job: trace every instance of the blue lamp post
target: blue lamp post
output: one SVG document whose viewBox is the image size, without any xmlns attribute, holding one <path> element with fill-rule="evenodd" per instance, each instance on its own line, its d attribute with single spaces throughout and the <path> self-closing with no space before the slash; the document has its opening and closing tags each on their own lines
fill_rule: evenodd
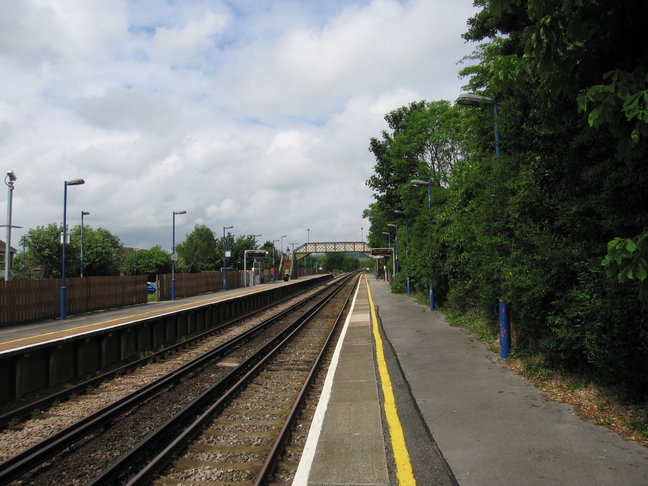
<svg viewBox="0 0 648 486">
<path fill-rule="evenodd" d="M 180 211 L 173 211 L 172 237 L 172 253 L 171 257 L 172 263 L 172 269 L 171 292 L 171 300 L 176 300 L 175 275 L 175 262 L 177 259 L 175 248 L 175 219 L 176 215 L 186 214 L 187 212 L 185 209 Z"/>
<path fill-rule="evenodd" d="M 388 238 L 388 248 L 392 249 L 391 248 L 391 234 L 388 230 L 388 232 L 382 232 L 382 234 L 387 236 Z M 395 260 L 393 252 L 392 254 L 392 264 L 393 268 L 392 275 L 392 279 L 395 272 Z M 385 268 L 386 273 L 388 273 L 386 270 Z"/>
<path fill-rule="evenodd" d="M 66 219 L 67 201 L 67 186 L 81 185 L 85 183 L 84 179 L 75 179 L 68 181 L 64 181 L 64 198 L 63 217 L 62 240 L 62 264 L 61 277 L 60 300 L 60 320 L 66 320 L 67 302 L 67 290 L 65 284 L 66 245 L 67 235 L 67 223 Z"/>
<path fill-rule="evenodd" d="M 286 244 L 288 245 L 292 245 L 292 252 L 291 256 L 292 260 L 291 271 L 291 278 L 293 279 L 297 279 L 298 277 L 297 261 L 295 255 L 294 250 L 295 252 L 295 245 L 298 243 L 290 243 L 290 242 Z"/>
<path fill-rule="evenodd" d="M 399 256 L 398 245 L 398 225 L 396 224 L 390 224 L 392 223 L 386 225 L 389 227 L 391 227 L 395 228 L 395 276 L 400 272 L 399 265 L 399 259 L 398 254 Z"/>
<path fill-rule="evenodd" d="M 406 257 L 407 261 L 406 270 L 407 275 L 406 279 L 407 283 L 407 295 L 410 296 L 411 294 L 411 281 L 407 267 L 409 264 L 409 246 L 408 223 L 408 215 L 404 211 L 400 210 L 395 210 L 395 213 L 405 215 L 406 243 Z"/>
<path fill-rule="evenodd" d="M 496 155 L 499 156 L 501 152 L 500 147 L 500 138 L 498 128 L 498 106 L 495 98 L 471 93 L 463 93 L 456 98 L 456 103 L 465 106 L 477 106 L 487 104 L 493 104 L 494 120 L 495 146 Z"/>
<path fill-rule="evenodd" d="M 415 179 L 411 180 L 411 184 L 416 185 L 426 185 L 428 190 L 428 212 L 432 210 L 432 181 L 426 181 Z M 435 310 L 435 305 L 434 288 L 431 279 L 429 285 L 429 304 L 430 310 Z"/>
<path fill-rule="evenodd" d="M 456 101 L 457 104 L 468 106 L 477 106 L 487 104 L 493 104 L 494 122 L 495 148 L 496 156 L 499 157 L 501 153 L 500 144 L 500 137 L 498 127 L 498 106 L 495 98 L 469 93 L 460 94 Z M 510 347 L 510 325 L 508 311 L 508 307 L 505 298 L 500 296 L 498 305 L 499 311 L 500 339 L 500 356 L 504 359 L 508 358 Z"/>
<path fill-rule="evenodd" d="M 89 215 L 90 215 L 90 213 L 86 211 L 81 211 L 81 216 L 80 239 L 80 277 L 84 277 L 84 264 L 83 255 L 84 257 L 83 248 L 84 226 L 84 216 Z"/>
<path fill-rule="evenodd" d="M 226 256 L 226 230 L 231 229 L 234 227 L 232 226 L 224 226 L 223 229 L 222 251 L 223 255 L 223 290 L 227 290 L 227 273 Z"/>
<path fill-rule="evenodd" d="M 283 257 L 283 239 L 287 237 L 287 235 L 281 235 L 280 240 L 280 251 Z"/>
<path fill-rule="evenodd" d="M 281 241 L 279 240 L 272 240 L 272 247 L 273 245 L 272 252 L 272 266 L 273 270 L 272 277 L 272 282 L 275 282 L 275 275 L 276 271 L 275 266 L 275 254 L 276 250 L 275 243 Z"/>
</svg>

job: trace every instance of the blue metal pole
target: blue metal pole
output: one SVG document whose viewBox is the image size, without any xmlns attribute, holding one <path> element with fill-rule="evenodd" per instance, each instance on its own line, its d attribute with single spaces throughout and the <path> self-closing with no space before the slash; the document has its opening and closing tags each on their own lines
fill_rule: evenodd
<svg viewBox="0 0 648 486">
<path fill-rule="evenodd" d="M 175 285 L 175 221 L 176 213 L 177 212 L 173 211 L 172 237 L 172 269 L 171 292 L 171 300 L 176 300 Z"/>
<path fill-rule="evenodd" d="M 406 249 L 407 265 L 409 269 L 409 246 L 408 225 L 408 217 L 406 213 Z M 407 292 L 408 296 L 411 296 L 411 280 L 409 275 L 409 271 L 408 270 L 407 281 Z"/>
<path fill-rule="evenodd" d="M 60 300 L 60 319 L 65 321 L 66 317 L 66 297 L 65 274 L 65 265 L 66 243 L 66 216 L 67 194 L 67 181 L 64 181 L 64 198 L 62 240 L 62 266 L 61 277 Z"/>
<path fill-rule="evenodd" d="M 506 301 L 503 297 L 499 297 L 499 317 L 500 339 L 500 356 L 504 359 L 508 358 L 510 347 L 510 331 L 509 314 Z"/>
<path fill-rule="evenodd" d="M 84 216 L 87 212 L 81 211 L 81 219 L 80 240 L 80 277 L 84 277 L 83 249 L 83 240 L 84 220 Z"/>
<path fill-rule="evenodd" d="M 434 289 L 432 283 L 433 282 L 430 282 L 429 289 L 429 296 L 430 310 L 435 310 L 435 300 Z"/>
<path fill-rule="evenodd" d="M 227 284 L 226 265 L 226 258 L 225 254 L 226 250 L 225 239 L 225 227 L 223 227 L 223 241 L 222 245 L 223 261 L 223 290 L 227 290 Z"/>
<path fill-rule="evenodd" d="M 498 106 L 496 102 L 494 100 L 493 104 L 494 114 L 494 123 L 495 137 L 496 151 L 496 155 L 499 156 L 501 152 L 500 147 L 500 137 L 498 129 Z"/>
<path fill-rule="evenodd" d="M 434 289 L 431 281 L 430 280 L 429 289 L 429 300 L 430 310 L 435 310 L 435 304 Z M 428 181 L 428 208 L 431 213 L 432 207 L 432 181 Z"/>
</svg>

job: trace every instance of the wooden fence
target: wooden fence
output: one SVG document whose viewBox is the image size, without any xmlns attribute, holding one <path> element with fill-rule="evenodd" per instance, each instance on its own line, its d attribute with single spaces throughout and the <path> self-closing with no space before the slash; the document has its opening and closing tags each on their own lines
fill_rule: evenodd
<svg viewBox="0 0 648 486">
<path fill-rule="evenodd" d="M 98 310 L 120 307 L 147 302 L 146 276 L 134 276 L 84 277 L 66 278 L 67 298 L 67 309 L 66 314 L 71 315 Z M 0 283 L 0 325 L 8 325 L 57 318 L 60 314 L 60 295 L 61 279 L 48 279 L 46 280 L 14 280 Z"/>
<path fill-rule="evenodd" d="M 223 275 L 221 271 L 190 274 L 192 273 L 175 273 L 175 290 L 176 298 L 182 298 L 209 292 L 214 292 L 223 289 Z M 171 297 L 171 274 L 157 274 L 158 300 L 169 300 Z M 242 287 L 243 283 L 242 271 L 227 271 L 227 288 L 232 289 Z"/>
</svg>

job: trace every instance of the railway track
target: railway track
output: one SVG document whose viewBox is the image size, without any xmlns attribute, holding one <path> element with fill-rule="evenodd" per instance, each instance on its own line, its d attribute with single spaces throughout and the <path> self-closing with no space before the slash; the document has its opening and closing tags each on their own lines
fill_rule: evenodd
<svg viewBox="0 0 648 486">
<path fill-rule="evenodd" d="M 266 376 L 288 375 L 303 374 L 306 367 L 302 358 L 276 358 L 292 346 L 304 350 L 307 343 L 317 341 L 314 337 L 304 337 L 308 331 L 298 332 L 296 328 L 306 326 L 327 307 L 322 303 L 314 303 L 311 298 L 310 303 L 296 306 L 224 343 L 164 377 L 156 380 L 124 398 L 0 464 L 0 482 L 4 484 L 14 480 L 18 484 L 148 484 L 154 474 L 158 474 L 189 440 L 200 434 L 200 426 L 193 424 L 198 416 L 203 424 L 227 404 L 250 398 L 236 390 L 251 379 Z M 318 293 L 317 300 L 330 300 L 345 284 L 336 281 Z M 273 403 L 285 402 L 297 392 L 285 384 L 281 396 L 274 396 Z M 247 430 L 248 439 L 257 434 L 256 440 L 266 440 L 260 423 Z M 270 393 L 274 379 L 268 378 L 264 385 L 259 382 L 248 390 L 263 389 Z M 266 477 L 274 459 L 256 473 L 257 477 Z M 293 339 L 307 339 L 300 344 L 288 344 Z M 275 446 L 279 451 L 286 432 Z M 280 372 L 288 367 L 292 369 L 289 374 Z M 263 403 L 260 399 L 254 399 L 255 406 Z M 260 372 L 261 365 L 269 371 Z M 213 432 L 215 425 L 207 428 Z"/>
</svg>

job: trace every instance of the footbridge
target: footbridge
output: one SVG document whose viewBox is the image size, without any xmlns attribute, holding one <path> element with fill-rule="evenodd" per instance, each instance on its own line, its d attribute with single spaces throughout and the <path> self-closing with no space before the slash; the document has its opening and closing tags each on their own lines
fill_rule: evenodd
<svg viewBox="0 0 648 486">
<path fill-rule="evenodd" d="M 298 261 L 310 254 L 315 253 L 342 253 L 355 252 L 362 253 L 370 257 L 372 254 L 372 249 L 364 242 L 311 242 L 303 244 L 294 250 L 295 260 Z"/>
<path fill-rule="evenodd" d="M 313 253 L 350 253 L 354 252 L 364 254 L 371 258 L 381 258 L 387 254 L 391 254 L 392 249 L 373 249 L 364 242 L 308 242 L 294 249 L 294 253 L 286 252 L 282 257 L 279 274 L 281 276 L 288 274 L 292 278 L 296 278 L 296 269 L 298 261 Z"/>
</svg>

